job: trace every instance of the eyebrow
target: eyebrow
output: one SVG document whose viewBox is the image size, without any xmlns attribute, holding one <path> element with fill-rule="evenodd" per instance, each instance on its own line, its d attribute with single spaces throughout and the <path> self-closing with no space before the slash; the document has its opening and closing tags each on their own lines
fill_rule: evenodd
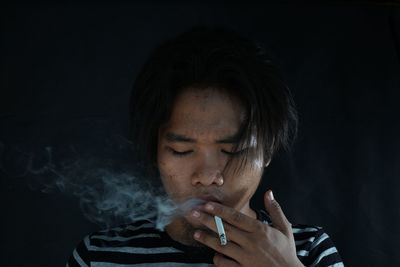
<svg viewBox="0 0 400 267">
<path fill-rule="evenodd" d="M 196 143 L 197 141 L 198 140 L 180 134 L 169 132 L 168 131 L 165 135 L 166 139 L 170 142 L 177 142 Z M 236 134 L 226 136 L 216 140 L 216 143 L 221 144 L 233 144 L 238 143 L 239 139 L 239 135 L 238 133 L 234 133 Z"/>
</svg>

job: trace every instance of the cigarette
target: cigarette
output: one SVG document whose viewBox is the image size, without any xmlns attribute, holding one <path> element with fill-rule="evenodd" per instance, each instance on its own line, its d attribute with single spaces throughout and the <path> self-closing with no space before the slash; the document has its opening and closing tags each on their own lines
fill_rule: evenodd
<svg viewBox="0 0 400 267">
<path fill-rule="evenodd" d="M 217 216 L 214 216 L 214 217 L 216 224 L 221 245 L 226 245 L 227 243 L 225 232 L 221 218 Z"/>
</svg>

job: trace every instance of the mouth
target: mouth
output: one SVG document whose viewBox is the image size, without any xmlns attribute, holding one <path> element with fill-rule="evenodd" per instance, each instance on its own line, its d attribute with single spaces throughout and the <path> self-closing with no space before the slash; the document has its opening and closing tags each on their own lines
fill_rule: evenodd
<svg viewBox="0 0 400 267">
<path fill-rule="evenodd" d="M 212 201 L 213 202 L 221 203 L 221 201 L 217 198 L 211 195 L 207 195 L 209 196 L 203 196 L 199 197 L 199 199 L 204 200 L 206 202 Z"/>
<path fill-rule="evenodd" d="M 197 196 L 193 198 L 187 200 L 181 204 L 179 206 L 179 213 L 184 214 L 188 213 L 189 212 L 194 209 L 198 209 L 203 210 L 204 205 L 208 202 L 211 201 L 218 203 L 222 203 L 218 198 L 212 195 L 200 195 L 202 196 Z"/>
</svg>

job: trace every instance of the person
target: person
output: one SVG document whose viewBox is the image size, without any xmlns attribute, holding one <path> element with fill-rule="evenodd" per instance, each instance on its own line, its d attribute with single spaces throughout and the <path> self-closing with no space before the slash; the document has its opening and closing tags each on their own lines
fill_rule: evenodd
<svg viewBox="0 0 400 267">
<path fill-rule="evenodd" d="M 232 29 L 198 26 L 189 29 L 160 45 L 154 50 L 138 75 L 133 86 L 130 103 L 132 140 L 137 143 L 137 152 L 146 164 L 146 169 L 159 177 L 168 196 L 178 204 L 192 198 L 202 199 L 206 203 L 195 206 L 187 215 L 176 217 L 160 232 L 151 221 L 137 221 L 112 229 L 91 234 L 85 237 L 76 248 L 69 259 L 67 266 L 185 266 L 192 264 L 198 266 L 343 266 L 341 258 L 331 239 L 321 226 L 291 224 L 270 189 L 265 192 L 264 203 L 265 209 L 259 210 L 250 208 L 250 200 L 255 193 L 264 171 L 277 151 L 289 148 L 296 136 L 298 124 L 298 117 L 293 98 L 280 72 L 266 53 L 262 45 L 245 37 Z M 226 246 L 220 243 L 214 216 L 221 217 L 227 240 Z"/>
</svg>

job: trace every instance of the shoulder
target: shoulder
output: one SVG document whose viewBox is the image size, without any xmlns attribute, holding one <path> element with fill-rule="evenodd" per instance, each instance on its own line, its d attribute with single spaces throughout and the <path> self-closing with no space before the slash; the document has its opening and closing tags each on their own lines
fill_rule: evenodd
<svg viewBox="0 0 400 267">
<path fill-rule="evenodd" d="M 292 231 L 295 242 L 297 255 L 301 262 L 306 266 L 333 266 L 337 267 L 344 266 L 338 251 L 330 237 L 321 226 L 298 224 L 292 224 Z M 267 224 L 272 226 L 272 222 L 267 212 L 261 209 L 258 213 L 258 218 Z"/>
<path fill-rule="evenodd" d="M 307 266 L 343 266 L 341 258 L 338 251 L 333 242 L 329 236 L 322 227 L 318 226 L 305 225 L 299 224 L 292 224 L 292 230 L 295 241 L 297 255 L 300 260 Z"/>
<path fill-rule="evenodd" d="M 159 246 L 159 243 L 161 232 L 155 228 L 154 224 L 148 221 L 136 221 L 138 222 L 92 233 L 83 238 L 73 251 L 68 262 L 68 266 L 90 266 L 91 262 L 98 262 L 115 259 L 120 259 L 136 253 L 146 254 L 155 246 Z"/>
</svg>

